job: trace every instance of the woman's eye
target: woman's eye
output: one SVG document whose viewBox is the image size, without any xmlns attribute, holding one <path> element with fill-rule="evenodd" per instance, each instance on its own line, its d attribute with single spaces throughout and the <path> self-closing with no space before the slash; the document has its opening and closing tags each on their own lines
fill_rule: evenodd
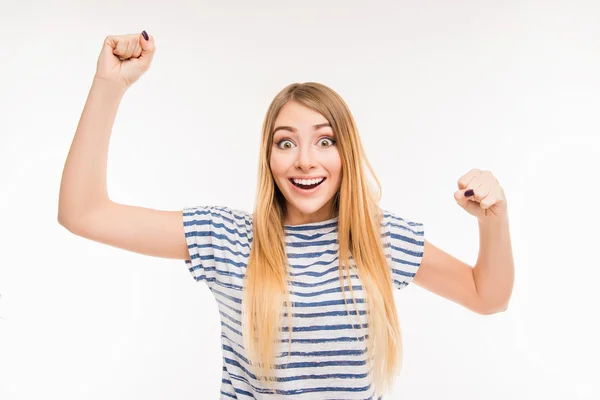
<svg viewBox="0 0 600 400">
<path fill-rule="evenodd" d="M 289 149 L 293 147 L 293 145 L 291 141 L 287 140 L 282 140 L 277 143 L 276 143 L 279 148 L 284 149 Z"/>
<path fill-rule="evenodd" d="M 332 139 L 327 138 L 323 138 L 321 141 L 321 143 L 325 142 L 329 142 L 329 144 L 325 146 L 322 147 L 328 147 L 333 145 L 334 143 L 335 145 L 335 141 Z"/>
</svg>

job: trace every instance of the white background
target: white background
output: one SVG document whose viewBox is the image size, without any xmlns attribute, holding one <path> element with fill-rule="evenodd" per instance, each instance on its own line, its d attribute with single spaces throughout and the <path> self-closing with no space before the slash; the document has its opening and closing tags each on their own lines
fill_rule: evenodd
<svg viewBox="0 0 600 400">
<path fill-rule="evenodd" d="M 598 399 L 599 319 L 598 203 L 600 78 L 600 4 L 595 1 L 290 1 L 105 1 L 2 2 L 0 22 L 0 205 L 1 209 L 0 312 L 0 399 L 218 399 L 221 375 L 220 324 L 216 303 L 205 284 L 194 282 L 183 261 L 154 258 L 113 248 L 72 235 L 56 222 L 60 175 L 96 69 L 96 61 L 106 35 L 148 32 L 155 36 L 157 50 L 152 67 L 125 95 L 115 123 L 109 151 L 108 183 L 110 199 L 127 204 L 170 210 L 196 205 L 222 205 L 252 211 L 254 203 L 260 130 L 268 104 L 278 91 L 292 82 L 319 81 L 336 90 L 350 106 L 369 157 L 384 188 L 382 206 L 404 217 L 426 223 L 426 239 L 473 266 L 479 249 L 477 221 L 458 206 L 453 197 L 458 178 L 474 167 L 494 172 L 507 194 L 516 271 L 514 293 L 506 313 L 480 316 L 414 285 L 396 293 L 404 339 L 404 365 L 391 399 L 504 399 L 511 398 Z"/>
</svg>

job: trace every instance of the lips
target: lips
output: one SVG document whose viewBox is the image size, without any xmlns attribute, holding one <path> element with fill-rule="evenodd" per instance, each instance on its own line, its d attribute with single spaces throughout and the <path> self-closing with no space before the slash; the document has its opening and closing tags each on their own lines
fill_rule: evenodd
<svg viewBox="0 0 600 400">
<path fill-rule="evenodd" d="M 319 186 L 324 182 L 325 182 L 326 178 L 324 178 L 318 183 L 309 185 L 305 185 L 299 184 L 294 182 L 293 179 L 289 179 L 290 182 L 295 186 L 301 189 L 305 190 L 309 190 L 315 188 Z"/>
</svg>

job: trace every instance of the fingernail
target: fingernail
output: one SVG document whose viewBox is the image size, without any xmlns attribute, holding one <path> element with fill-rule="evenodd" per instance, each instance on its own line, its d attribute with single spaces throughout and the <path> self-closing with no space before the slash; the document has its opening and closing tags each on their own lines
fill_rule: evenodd
<svg viewBox="0 0 600 400">
<path fill-rule="evenodd" d="M 149 37 L 146 31 L 144 30 L 142 33 L 143 36 L 146 41 L 149 41 Z"/>
<path fill-rule="evenodd" d="M 473 195 L 474 193 L 475 192 L 471 189 L 468 190 L 464 193 L 465 197 L 469 197 Z"/>
</svg>

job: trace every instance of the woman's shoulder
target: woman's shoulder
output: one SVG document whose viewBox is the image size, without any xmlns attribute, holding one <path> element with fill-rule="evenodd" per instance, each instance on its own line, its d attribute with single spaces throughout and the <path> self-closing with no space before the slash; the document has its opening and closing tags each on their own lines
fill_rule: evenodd
<svg viewBox="0 0 600 400">
<path fill-rule="evenodd" d="M 183 210 L 183 214 L 184 224 L 188 230 L 197 230 L 210 231 L 229 236 L 237 236 L 241 235 L 246 236 L 252 232 L 252 214 L 244 210 L 222 205 L 201 205 L 186 207 Z"/>
<path fill-rule="evenodd" d="M 392 240 L 398 240 L 422 244 L 425 233 L 425 225 L 424 223 L 402 215 L 402 216 L 397 213 L 386 210 L 382 210 L 381 219 L 381 231 L 383 236 L 391 239 Z"/>
<path fill-rule="evenodd" d="M 184 207 L 183 211 L 185 215 L 189 217 L 200 218 L 211 220 L 216 220 L 220 219 L 231 223 L 240 222 L 245 222 L 252 219 L 252 214 L 249 212 L 241 209 L 220 205 L 201 205 L 197 206 L 192 206 Z"/>
<path fill-rule="evenodd" d="M 395 212 L 389 211 L 390 210 L 381 209 L 380 214 L 382 226 L 391 227 L 389 226 L 399 225 L 405 227 L 422 227 L 424 223 L 415 220 L 411 218 L 407 218 L 405 215 L 401 215 Z"/>
</svg>

